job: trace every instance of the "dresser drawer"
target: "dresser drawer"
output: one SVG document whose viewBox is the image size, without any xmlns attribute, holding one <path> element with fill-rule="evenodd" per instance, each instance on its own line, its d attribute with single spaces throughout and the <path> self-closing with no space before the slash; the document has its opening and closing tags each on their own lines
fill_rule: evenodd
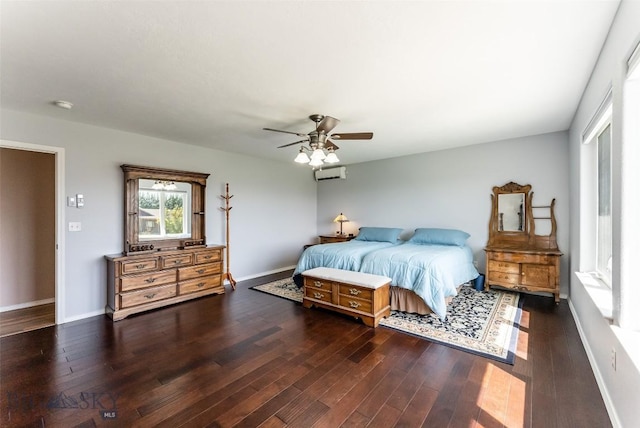
<svg viewBox="0 0 640 428">
<path fill-rule="evenodd" d="M 220 286 L 221 284 L 221 276 L 219 275 L 198 278 L 182 282 L 179 283 L 179 292 L 181 295 L 200 291 Z"/>
<path fill-rule="evenodd" d="M 542 254 L 517 253 L 503 252 L 501 253 L 492 253 L 488 255 L 490 260 L 511 262 L 518 263 L 548 264 L 552 263 L 552 257 Z"/>
<path fill-rule="evenodd" d="M 505 285 L 518 285 L 520 280 L 521 275 L 518 273 L 509 273 L 494 271 L 490 271 L 489 274 L 488 281 L 490 284 Z"/>
<path fill-rule="evenodd" d="M 177 281 L 176 270 L 171 270 L 161 271 L 144 274 L 127 276 L 120 277 L 120 291 L 126 291 L 143 288 L 169 283 L 174 283 Z"/>
<path fill-rule="evenodd" d="M 196 266 L 180 268 L 178 270 L 178 276 L 180 281 L 205 276 L 217 274 L 221 273 L 222 269 L 222 263 L 210 263 Z"/>
<path fill-rule="evenodd" d="M 489 267 L 490 271 L 494 271 L 498 272 L 507 273 L 520 274 L 520 265 L 516 263 L 507 262 L 501 261 L 489 260 Z"/>
<path fill-rule="evenodd" d="M 352 297 L 356 297 L 370 301 L 371 301 L 373 294 L 373 290 L 369 288 L 364 288 L 352 285 L 344 284 L 340 284 L 339 289 L 340 294 Z"/>
<path fill-rule="evenodd" d="M 309 298 L 326 302 L 331 304 L 332 300 L 332 295 L 331 291 L 329 291 L 322 289 L 318 289 L 314 287 L 309 287 L 305 286 L 305 295 Z"/>
<path fill-rule="evenodd" d="M 326 280 L 309 277 L 304 277 L 304 283 L 305 287 L 309 287 L 315 289 L 325 290 L 331 292 L 332 290 L 332 282 Z"/>
<path fill-rule="evenodd" d="M 144 304 L 176 296 L 176 284 L 172 284 L 159 287 L 155 287 L 143 290 L 124 293 L 120 293 L 120 307 L 124 308 Z"/>
<path fill-rule="evenodd" d="M 193 254 L 183 254 L 185 255 L 180 255 L 164 257 L 162 259 L 162 268 L 168 268 L 191 265 L 193 262 Z"/>
<path fill-rule="evenodd" d="M 199 264 L 213 262 L 222 260 L 222 252 L 219 248 L 214 250 L 200 251 L 195 253 L 195 264 Z"/>
<path fill-rule="evenodd" d="M 350 310 L 355 310 L 368 313 L 372 313 L 372 307 L 371 300 L 367 300 L 361 299 L 346 295 L 339 295 L 339 305 L 346 308 Z"/>
<path fill-rule="evenodd" d="M 139 273 L 157 270 L 159 269 L 159 261 L 158 256 L 154 258 L 142 259 L 127 261 L 121 263 L 121 273 L 124 275 L 128 274 Z"/>
</svg>

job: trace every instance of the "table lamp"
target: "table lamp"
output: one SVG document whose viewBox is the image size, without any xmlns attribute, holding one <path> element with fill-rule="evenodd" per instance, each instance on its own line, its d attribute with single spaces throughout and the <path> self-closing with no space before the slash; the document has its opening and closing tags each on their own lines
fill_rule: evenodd
<svg viewBox="0 0 640 428">
<path fill-rule="evenodd" d="M 343 232 L 343 223 L 345 222 L 349 222 L 348 218 L 341 213 L 333 220 L 333 222 L 340 223 L 340 230 L 339 235 L 344 235 Z"/>
</svg>

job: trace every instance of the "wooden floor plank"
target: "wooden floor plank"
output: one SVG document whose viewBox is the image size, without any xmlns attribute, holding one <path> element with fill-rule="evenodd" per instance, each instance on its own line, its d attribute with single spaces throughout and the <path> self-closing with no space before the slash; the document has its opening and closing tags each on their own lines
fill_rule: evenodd
<svg viewBox="0 0 640 428">
<path fill-rule="evenodd" d="M 536 427 L 611 426 L 604 404 L 567 303 L 540 296 L 523 295 L 523 311 L 515 363 L 508 365 L 382 327 L 370 328 L 350 317 L 318 309 L 304 309 L 300 304 L 248 289 L 253 285 L 289 276 L 291 271 L 239 283 L 236 290 L 133 316 L 115 323 L 104 315 L 0 338 L 0 426 L 186 426 L 337 427 L 341 426 L 400 427 L 437 426 Z M 105 419 L 102 411 L 113 410 L 114 420 Z"/>
</svg>

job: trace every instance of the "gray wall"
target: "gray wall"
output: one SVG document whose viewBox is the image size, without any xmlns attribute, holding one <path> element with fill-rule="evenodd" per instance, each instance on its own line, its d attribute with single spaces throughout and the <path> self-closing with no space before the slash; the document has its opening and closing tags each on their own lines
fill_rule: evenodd
<svg viewBox="0 0 640 428">
<path fill-rule="evenodd" d="M 487 242 L 492 190 L 493 186 L 501 186 L 510 181 L 532 185 L 534 205 L 547 205 L 556 197 L 556 215 L 558 226 L 558 245 L 565 255 L 561 259 L 561 293 L 566 296 L 568 291 L 569 235 L 569 218 L 568 133 L 560 132 L 505 141 L 495 142 L 347 166 L 347 179 L 322 181 L 318 187 L 318 230 L 323 233 L 335 233 L 337 226 L 331 222 L 341 211 L 352 221 L 344 224 L 344 233 L 356 233 L 360 226 L 379 226 L 404 228 L 403 237 L 408 237 L 418 227 L 454 228 L 464 230 L 471 235 L 468 241 L 479 264 L 479 271 L 484 272 L 484 247 Z M 548 234 L 549 221 L 544 226 Z M 540 234 L 545 231 L 536 229 Z"/>
<path fill-rule="evenodd" d="M 218 208 L 223 205 L 220 197 L 227 181 L 234 197 L 231 201 L 231 271 L 236 281 L 295 266 L 303 245 L 316 237 L 316 184 L 310 171 L 291 162 L 276 162 L 222 152 L 124 132 L 3 110 L 1 139 L 64 148 L 66 195 L 84 194 L 85 208 L 65 208 L 66 222 L 82 222 L 82 232 L 65 232 L 65 312 L 63 322 L 104 312 L 106 300 L 106 268 L 103 255 L 121 252 L 123 248 L 123 174 L 119 165 L 126 163 L 208 173 L 206 204 L 206 234 L 208 244 L 219 244 L 225 241 L 224 213 Z"/>
<path fill-rule="evenodd" d="M 623 0 L 579 106 L 570 130 L 570 179 L 572 220 L 570 245 L 573 256 L 571 262 L 571 272 L 580 271 L 580 253 L 586 237 L 581 231 L 581 167 L 580 157 L 585 148 L 581 143 L 581 135 L 604 97 L 609 87 L 613 88 L 612 151 L 613 157 L 613 249 L 614 253 L 613 282 L 619 285 L 621 274 L 621 235 L 620 224 L 621 192 L 620 173 L 623 164 L 622 151 L 622 135 L 623 83 L 626 77 L 626 63 L 633 50 L 640 41 L 640 2 Z M 582 283 L 575 275 L 571 275 L 570 299 L 593 369 L 614 422 L 620 426 L 637 426 L 640 413 L 638 406 L 640 394 L 640 362 L 639 333 L 626 331 L 611 324 L 610 320 L 604 317 Z M 624 303 L 636 308 L 640 302 L 629 292 Z M 611 366 L 611 350 L 616 349 L 616 371 Z M 618 292 L 614 292 L 614 314 L 621 298 Z M 637 271 L 637 254 L 635 254 L 630 269 Z M 627 117 L 623 120 L 638 122 L 638 118 Z M 631 141 L 626 144 L 639 144 Z"/>
</svg>

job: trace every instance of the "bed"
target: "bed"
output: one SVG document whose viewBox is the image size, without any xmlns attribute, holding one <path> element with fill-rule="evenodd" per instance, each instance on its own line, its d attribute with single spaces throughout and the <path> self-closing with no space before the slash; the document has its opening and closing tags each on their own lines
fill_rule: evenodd
<svg viewBox="0 0 640 428">
<path fill-rule="evenodd" d="M 303 253 L 294 273 L 294 278 L 305 270 L 317 267 L 330 267 L 386 276 L 391 278 L 391 309 L 422 314 L 433 312 L 441 318 L 445 318 L 447 302 L 456 295 L 458 287 L 476 278 L 479 274 L 473 264 L 473 254 L 466 242 L 469 235 L 462 231 L 450 229 L 417 229 L 412 237 L 407 241 L 397 241 L 401 229 L 393 229 L 385 234 L 380 233 L 379 228 L 366 228 L 362 227 L 357 238 L 346 243 L 327 244 L 310 247 Z"/>
</svg>

